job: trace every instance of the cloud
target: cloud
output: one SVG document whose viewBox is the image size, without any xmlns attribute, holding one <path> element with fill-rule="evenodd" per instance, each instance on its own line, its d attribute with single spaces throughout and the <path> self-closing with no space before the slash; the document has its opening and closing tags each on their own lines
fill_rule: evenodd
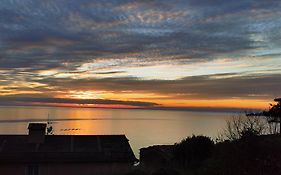
<svg viewBox="0 0 281 175">
<path fill-rule="evenodd" d="M 112 1 L 105 3 L 98 1 L 59 1 L 50 1 L 42 3 L 35 1 L 11 1 L 7 0 L 2 2 L 0 7 L 1 23 L 0 32 L 5 34 L 0 36 L 1 63 L 0 68 L 28 68 L 35 67 L 42 69 L 60 67 L 62 62 L 72 63 L 71 70 L 78 65 L 94 59 L 106 59 L 110 57 L 116 59 L 125 59 L 133 56 L 146 62 L 164 59 L 186 59 L 196 61 L 201 60 L 218 59 L 222 57 L 232 57 L 252 55 L 255 50 L 266 50 L 269 43 L 275 47 L 279 46 L 272 40 L 281 36 L 280 32 L 271 33 L 281 26 L 280 15 L 280 2 L 272 1 L 266 3 L 262 1 L 231 1 L 227 2 L 219 1 L 177 1 L 173 3 L 166 1 L 136 1 L 132 2 L 122 1 L 118 2 Z M 260 41 L 255 40 L 259 36 L 267 39 Z"/>
<path fill-rule="evenodd" d="M 105 91 L 123 94 L 130 93 L 144 93 L 142 94 L 151 93 L 158 94 L 167 96 L 172 99 L 215 99 L 238 98 L 268 99 L 271 99 L 280 96 L 281 79 L 280 74 L 248 74 L 244 75 L 232 73 L 227 74 L 218 74 L 198 76 L 187 77 L 175 80 L 143 80 L 131 77 L 95 79 L 48 79 L 40 80 L 39 82 L 47 85 L 59 91 L 68 91 L 78 89 L 82 91 L 87 91 L 91 90 L 98 91 Z"/>
<path fill-rule="evenodd" d="M 96 72 L 95 74 L 107 75 L 110 74 L 116 74 L 127 73 L 124 71 L 111 71 L 107 72 Z"/>
<path fill-rule="evenodd" d="M 155 79 L 151 80 L 137 78 L 130 74 L 125 68 L 159 65 L 188 65 L 226 59 L 231 60 L 244 60 L 247 66 L 256 66 L 258 61 L 267 58 L 268 62 L 262 61 L 263 65 L 257 65 L 267 70 L 279 67 L 280 53 L 281 2 L 272 0 L 237 0 L 233 1 L 215 0 L 187 0 L 165 1 L 161 0 L 149 1 L 117 1 L 113 0 L 103 1 L 50 0 L 42 2 L 35 0 L 2 0 L 0 8 L 0 93 L 7 95 L 15 95 L 19 96 L 36 94 L 41 97 L 52 97 L 68 90 L 101 90 L 123 94 L 124 92 L 151 93 L 166 95 L 175 99 L 185 99 L 198 98 L 202 99 L 241 98 L 270 98 L 280 95 L 280 75 L 267 73 L 259 74 L 253 71 L 251 75 L 237 71 L 233 74 L 206 75 L 206 72 L 202 71 L 200 76 L 189 76 L 181 79 L 163 80 L 157 79 L 157 69 L 153 72 Z M 215 74 L 217 70 L 210 70 Z"/>
<path fill-rule="evenodd" d="M 13 104 L 11 105 L 20 104 L 38 103 L 43 104 L 53 103 L 60 104 L 78 104 L 82 105 L 89 104 L 93 104 L 112 105 L 125 105 L 137 107 L 151 107 L 159 105 L 156 103 L 147 102 L 137 101 L 123 101 L 119 100 L 101 99 L 77 99 L 57 98 L 47 98 L 42 97 L 38 98 L 28 97 L 0 97 L 0 103 L 7 104 Z"/>
<path fill-rule="evenodd" d="M 150 103 L 144 103 L 109 100 L 84 100 L 64 99 L 54 98 L 54 96 L 60 96 L 69 95 L 68 93 L 72 91 L 91 92 L 96 92 L 119 94 L 120 97 L 132 94 L 143 94 L 142 96 L 134 99 L 150 99 L 149 101 L 157 99 L 170 99 L 174 100 L 195 99 L 262 99 L 269 100 L 281 96 L 281 82 L 280 74 L 273 74 L 270 72 L 266 74 L 260 73 L 244 73 L 246 74 L 235 73 L 215 74 L 189 77 L 173 80 L 159 80 L 155 79 L 151 80 L 145 80 L 132 77 L 106 78 L 93 78 L 81 79 L 59 78 L 46 78 L 27 83 L 19 82 L 12 84 L 8 81 L 0 82 L 2 84 L 2 88 L 0 88 L 2 95 L 2 102 L 12 101 L 5 99 L 3 95 L 13 95 L 12 100 L 16 99 L 17 101 L 34 102 L 73 103 L 84 104 L 82 103 L 99 104 L 123 104 L 136 106 L 157 105 Z M 34 93 L 38 98 L 32 98 Z"/>
</svg>

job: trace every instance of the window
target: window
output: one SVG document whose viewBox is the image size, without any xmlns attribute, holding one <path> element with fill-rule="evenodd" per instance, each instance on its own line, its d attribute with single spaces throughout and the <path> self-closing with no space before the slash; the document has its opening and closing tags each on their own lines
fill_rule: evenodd
<svg viewBox="0 0 281 175">
<path fill-rule="evenodd" d="M 39 169 L 38 165 L 28 165 L 27 170 L 27 175 L 39 175 Z"/>
</svg>

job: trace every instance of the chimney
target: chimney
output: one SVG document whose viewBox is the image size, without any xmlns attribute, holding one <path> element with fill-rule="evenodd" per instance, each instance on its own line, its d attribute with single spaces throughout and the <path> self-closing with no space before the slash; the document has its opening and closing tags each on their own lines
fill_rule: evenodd
<svg viewBox="0 0 281 175">
<path fill-rule="evenodd" d="M 43 123 L 30 123 L 28 127 L 29 131 L 28 142 L 31 143 L 35 143 L 37 144 L 44 143 L 45 140 L 45 136 L 47 124 Z"/>
</svg>

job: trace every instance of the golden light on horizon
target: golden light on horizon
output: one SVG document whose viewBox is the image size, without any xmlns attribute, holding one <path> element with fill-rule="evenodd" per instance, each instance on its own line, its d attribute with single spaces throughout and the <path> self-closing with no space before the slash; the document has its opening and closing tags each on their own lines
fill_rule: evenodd
<svg viewBox="0 0 281 175">
<path fill-rule="evenodd" d="M 177 100 L 179 99 L 173 100 L 164 100 L 160 101 L 166 106 L 179 107 L 201 107 L 220 108 L 235 108 L 254 109 L 263 109 L 267 108 L 271 100 L 267 100 L 247 99 L 242 99 L 236 98 L 238 99 L 208 99 L 204 100 L 200 99 L 188 100 Z"/>
<path fill-rule="evenodd" d="M 23 105 L 40 106 L 45 106 L 62 107 L 66 107 L 83 108 L 108 108 L 125 109 L 138 109 L 145 108 L 140 106 L 136 106 L 121 104 L 86 104 L 68 103 L 59 103 L 41 102 L 17 102 L 18 105 Z"/>
<path fill-rule="evenodd" d="M 101 92 L 99 91 L 82 91 L 76 90 L 72 90 L 67 92 L 69 93 L 63 97 L 78 99 L 103 99 L 101 95 Z"/>
<path fill-rule="evenodd" d="M 56 96 L 59 98 L 84 99 L 107 99 L 125 101 L 144 101 L 149 102 L 156 103 L 164 107 L 196 107 L 219 108 L 234 108 L 255 109 L 265 109 L 272 100 L 260 99 L 237 98 L 215 99 L 182 99 L 174 97 L 171 95 L 166 95 L 154 93 L 137 92 L 127 91 L 122 92 L 100 91 L 92 91 L 73 90 L 66 92 L 62 95 Z M 45 105 L 57 106 L 80 107 L 88 107 L 93 108 L 97 107 L 106 108 L 140 108 L 138 107 L 134 107 L 127 105 L 121 105 L 99 104 L 47 104 Z"/>
</svg>

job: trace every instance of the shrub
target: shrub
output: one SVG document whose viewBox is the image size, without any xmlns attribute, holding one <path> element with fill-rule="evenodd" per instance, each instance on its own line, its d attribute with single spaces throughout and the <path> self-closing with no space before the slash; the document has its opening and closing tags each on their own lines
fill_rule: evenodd
<svg viewBox="0 0 281 175">
<path fill-rule="evenodd" d="M 214 147 L 214 143 L 209 137 L 203 136 L 193 136 L 187 138 L 183 140 L 178 144 L 175 145 L 175 158 L 179 165 L 184 167 L 185 168 L 196 168 L 202 165 L 203 161 L 209 157 L 211 156 Z"/>
<path fill-rule="evenodd" d="M 236 140 L 247 137 L 247 136 L 251 136 L 264 134 L 267 132 L 268 128 L 268 126 L 265 120 L 263 120 L 263 118 L 259 116 L 247 116 L 237 115 L 232 118 L 232 120 L 228 121 L 227 120 L 227 124 L 226 128 L 223 133 L 220 137 L 219 141 L 223 141 L 223 139 L 227 139 L 233 141 L 231 140 Z"/>
</svg>

